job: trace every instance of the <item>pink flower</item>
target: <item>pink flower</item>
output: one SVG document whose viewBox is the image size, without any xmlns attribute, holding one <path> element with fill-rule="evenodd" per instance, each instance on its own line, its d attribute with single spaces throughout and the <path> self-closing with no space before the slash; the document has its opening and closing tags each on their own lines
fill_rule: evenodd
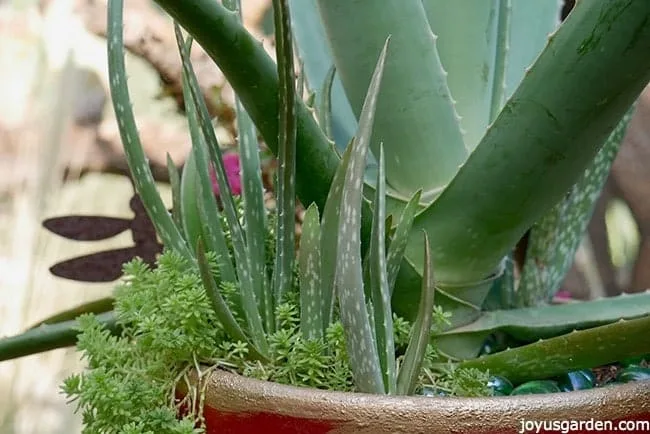
<svg viewBox="0 0 650 434">
<path fill-rule="evenodd" d="M 233 195 L 240 195 L 242 190 L 241 186 L 240 165 L 239 157 L 237 153 L 232 152 L 223 155 L 223 161 L 227 179 Z M 216 178 L 216 172 L 212 166 L 210 169 L 210 175 L 214 192 L 217 197 L 220 195 L 219 189 Z"/>
</svg>

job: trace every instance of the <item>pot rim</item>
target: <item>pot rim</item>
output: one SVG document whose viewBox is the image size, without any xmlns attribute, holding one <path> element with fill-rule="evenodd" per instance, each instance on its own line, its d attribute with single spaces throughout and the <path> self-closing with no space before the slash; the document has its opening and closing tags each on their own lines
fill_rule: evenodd
<svg viewBox="0 0 650 434">
<path fill-rule="evenodd" d="M 448 432 L 452 420 L 456 430 L 463 426 L 476 428 L 478 420 L 485 430 L 520 426 L 522 420 L 576 420 L 577 418 L 603 420 L 633 419 L 640 414 L 646 419 L 650 413 L 650 381 L 644 381 L 601 387 L 588 390 L 548 394 L 468 398 L 454 397 L 392 396 L 324 390 L 286 385 L 254 379 L 218 369 L 209 374 L 205 397 L 206 405 L 220 412 L 268 413 L 299 418 L 327 420 L 368 425 L 369 420 L 373 426 L 404 424 L 411 425 L 415 419 L 418 425 L 434 432 Z"/>
</svg>

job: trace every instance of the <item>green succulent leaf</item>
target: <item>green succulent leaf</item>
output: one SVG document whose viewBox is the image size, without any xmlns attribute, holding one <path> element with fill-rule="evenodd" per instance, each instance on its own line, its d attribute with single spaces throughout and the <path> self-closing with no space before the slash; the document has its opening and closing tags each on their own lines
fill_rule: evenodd
<svg viewBox="0 0 650 434">
<path fill-rule="evenodd" d="M 396 376 L 395 349 L 390 289 L 387 272 L 387 264 L 385 240 L 386 229 L 385 224 L 386 220 L 385 209 L 385 165 L 383 149 L 380 146 L 379 163 L 376 185 L 376 192 L 373 202 L 374 213 L 368 261 L 369 267 L 371 300 L 372 302 L 375 334 L 379 359 L 386 393 L 395 395 L 396 387 Z"/>
<path fill-rule="evenodd" d="M 416 217 L 414 229 L 425 229 L 437 247 L 432 252 L 439 283 L 465 282 L 480 279 L 492 273 L 518 239 L 556 203 L 577 180 L 594 158 L 613 129 L 650 79 L 650 27 L 645 24 L 650 18 L 650 3 L 644 0 L 615 0 L 607 2 L 579 2 L 564 23 L 552 37 L 484 137 L 454 179 L 436 201 Z M 421 275 L 422 241 L 412 234 L 406 254 L 410 262 Z"/>
<path fill-rule="evenodd" d="M 287 0 L 273 0 L 274 19 L 276 35 L 276 55 L 278 59 L 279 91 L 279 120 L 278 157 L 279 162 L 277 175 L 278 181 L 276 197 L 278 213 L 276 239 L 276 249 L 275 266 L 273 274 L 273 291 L 276 306 L 283 303 L 285 293 L 292 284 L 292 280 L 295 251 L 295 176 L 296 154 L 296 96 L 290 16 Z"/>
<path fill-rule="evenodd" d="M 375 63 L 375 55 L 381 48 L 387 36 L 391 35 L 393 53 L 386 63 L 385 82 L 379 97 L 372 150 L 376 158 L 381 142 L 385 148 L 387 183 L 395 193 L 405 201 L 421 188 L 422 198 L 428 202 L 435 198 L 456 173 L 468 154 L 447 82 L 447 75 L 438 55 L 437 38 L 431 31 L 422 2 L 395 0 L 382 2 L 379 8 L 375 2 L 338 0 L 317 0 L 336 68 L 354 112 L 359 116 Z"/>
<path fill-rule="evenodd" d="M 630 339 L 629 336 L 647 336 L 650 331 L 650 315 L 641 318 L 629 320 L 622 320 L 603 326 L 573 332 L 547 340 L 543 340 L 524 346 L 460 363 L 460 368 L 476 368 L 482 370 L 489 370 L 490 374 L 504 376 L 516 384 L 540 378 L 551 378 L 571 371 L 605 365 L 625 359 L 650 353 L 650 339 Z"/>
<path fill-rule="evenodd" d="M 199 123 L 196 107 L 191 93 L 188 74 L 192 72 L 184 69 L 182 80 L 185 107 L 191 137 L 192 147 L 185 164 L 181 187 L 181 196 L 183 223 L 188 241 L 193 248 L 197 250 L 199 238 L 202 238 L 209 251 L 213 251 L 217 253 L 220 259 L 219 264 L 221 279 L 233 282 L 238 280 L 231 259 L 231 254 L 226 242 L 209 173 L 209 159 L 204 138 Z M 188 60 L 190 43 L 185 46 L 178 46 L 182 59 Z"/>
<path fill-rule="evenodd" d="M 575 254 L 586 231 L 594 209 L 624 137 L 629 122 L 637 104 L 633 104 L 622 118 L 592 162 L 568 193 L 550 212 L 534 225 L 530 232 L 527 251 L 521 279 L 515 295 L 516 306 L 533 306 L 550 301 L 564 279 L 573 261 Z"/>
<path fill-rule="evenodd" d="M 225 170 L 221 152 L 210 118 L 205 102 L 202 98 L 199 85 L 189 59 L 189 44 L 185 44 L 179 27 L 175 26 L 177 42 L 180 50 L 186 54 L 182 58 L 182 62 L 199 123 L 203 137 L 207 143 L 211 162 L 215 170 L 225 214 L 232 239 L 238 281 L 241 287 L 242 308 L 247 320 L 249 332 L 254 345 L 263 353 L 267 353 L 268 347 L 264 327 L 253 288 L 248 250 L 244 238 L 243 232 L 239 221 L 232 194 Z M 205 172 L 198 174 L 202 176 L 207 176 L 207 163 Z"/>
<path fill-rule="evenodd" d="M 387 263 L 388 283 L 391 295 L 393 293 L 400 265 L 402 263 L 409 236 L 419 204 L 420 198 L 420 191 L 418 190 L 405 206 L 401 213 L 393 236 L 388 250 Z"/>
<path fill-rule="evenodd" d="M 43 352 L 55 349 L 73 346 L 76 344 L 79 331 L 79 323 L 76 319 L 50 324 L 44 324 L 28 330 L 21 334 L 0 339 L 0 362 Z M 97 314 L 97 320 L 113 333 L 117 333 L 120 329 L 116 322 L 113 311 Z"/>
<path fill-rule="evenodd" d="M 496 331 L 502 331 L 519 340 L 526 342 L 555 337 L 576 330 L 585 329 L 615 322 L 621 319 L 632 319 L 650 314 L 650 290 L 643 293 L 629 294 L 589 301 L 506 310 L 500 310 L 485 312 L 475 321 L 467 325 L 447 330 L 436 337 L 437 342 L 448 341 L 455 341 L 463 339 L 482 341 L 490 334 Z M 460 358 L 468 359 L 478 356 L 478 351 L 459 354 Z"/>
<path fill-rule="evenodd" d="M 251 357 L 259 359 L 268 359 L 249 339 L 236 320 L 233 314 L 221 294 L 216 280 L 212 273 L 210 265 L 208 261 L 203 243 L 200 238 L 197 243 L 197 256 L 200 276 L 214 311 L 223 327 L 233 339 L 247 344 L 250 351 Z"/>
<path fill-rule="evenodd" d="M 325 310 L 329 310 L 329 306 L 324 303 L 322 293 L 320 248 L 321 230 L 318 210 L 314 203 L 307 208 L 304 218 L 300 242 L 299 256 L 300 282 L 300 328 L 303 335 L 306 339 L 319 339 L 323 338 L 327 325 L 323 321 Z"/>
<path fill-rule="evenodd" d="M 44 319 L 29 328 L 28 330 L 34 329 L 42 325 L 50 325 L 68 321 L 72 321 L 81 315 L 90 313 L 95 314 L 102 314 L 113 310 L 115 298 L 113 297 L 105 297 L 100 299 L 87 302 L 59 312 Z"/>
<path fill-rule="evenodd" d="M 407 348 L 399 373 L 397 381 L 397 393 L 405 395 L 413 394 L 419 378 L 427 347 L 430 341 L 431 328 L 433 323 L 433 316 L 435 292 L 435 279 L 432 267 L 429 242 L 428 236 L 425 232 L 423 236 L 425 249 L 424 255 L 425 259 L 424 272 L 418 314 L 414 323 Z"/>
<path fill-rule="evenodd" d="M 123 34 L 123 0 L 109 0 L 108 5 L 108 24 L 107 29 L 109 84 L 119 130 L 129 168 L 133 176 L 135 188 L 140 197 L 145 208 L 165 246 L 175 250 L 194 264 L 195 259 L 182 236 L 181 232 L 168 212 L 156 188 L 154 180 L 138 134 L 137 127 L 132 109 L 127 83 L 124 57 Z"/>
<path fill-rule="evenodd" d="M 360 118 L 358 134 L 351 146 L 349 163 L 345 173 L 345 179 L 341 195 L 341 204 L 337 236 L 338 241 L 335 280 L 335 286 L 339 301 L 340 317 L 346 333 L 346 345 L 355 382 L 360 391 L 381 394 L 385 392 L 374 333 L 371 327 L 366 304 L 363 282 L 360 235 L 361 221 L 361 205 L 363 201 L 363 180 L 368 149 L 373 128 L 374 116 L 388 44 L 386 40 L 373 75 Z"/>
<path fill-rule="evenodd" d="M 166 157 L 167 168 L 172 192 L 172 218 L 177 227 L 182 227 L 181 198 L 181 187 L 180 173 L 178 169 L 168 153 L 167 152 Z"/>
<path fill-rule="evenodd" d="M 315 107 L 318 107 L 319 124 L 327 136 L 335 141 L 339 150 L 343 151 L 352 138 L 357 127 L 357 120 L 351 108 L 339 78 L 333 72 L 333 64 L 323 25 L 319 15 L 318 8 L 316 0 L 289 0 L 292 19 L 292 27 L 299 57 L 303 61 L 305 74 L 308 83 L 313 88 L 323 83 L 320 93 L 317 93 Z M 323 122 L 326 115 L 330 118 L 327 122 Z M 332 107 L 326 109 L 325 104 Z"/>
</svg>

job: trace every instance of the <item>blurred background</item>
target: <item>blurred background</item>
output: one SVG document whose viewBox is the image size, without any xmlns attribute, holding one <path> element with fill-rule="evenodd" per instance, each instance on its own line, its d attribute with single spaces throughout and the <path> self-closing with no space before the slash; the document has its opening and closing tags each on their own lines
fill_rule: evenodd
<svg viewBox="0 0 650 434">
<path fill-rule="evenodd" d="M 0 0 L 0 336 L 14 335 L 57 311 L 108 295 L 115 283 L 85 283 L 54 277 L 48 269 L 56 263 L 81 255 L 134 245 L 128 230 L 103 241 L 82 242 L 67 240 L 43 229 L 41 222 L 47 218 L 71 215 L 89 215 L 134 218 L 128 204 L 133 192 L 129 179 L 124 174 L 126 166 L 108 94 L 105 46 L 105 0 Z M 615 295 L 623 291 L 637 291 L 650 287 L 650 118 L 650 87 L 640 101 L 636 113 L 574 265 L 562 288 L 580 300 Z M 169 194 L 165 164 L 167 152 L 180 167 L 190 147 L 181 109 L 180 66 L 171 23 L 149 0 L 129 0 L 125 12 L 125 42 L 130 53 L 127 61 L 132 97 L 142 140 L 163 193 Z M 73 349 L 50 352 L 0 364 L 0 434 L 66 434 L 80 432 L 80 421 L 59 391 L 59 384 L 69 373 L 84 367 Z M 233 95 L 223 76 L 199 48 L 191 55 L 212 115 L 218 118 L 217 132 L 222 145 L 233 145 Z M 269 54 L 273 54 L 268 0 L 245 0 L 244 19 L 249 30 L 263 40 Z"/>
</svg>

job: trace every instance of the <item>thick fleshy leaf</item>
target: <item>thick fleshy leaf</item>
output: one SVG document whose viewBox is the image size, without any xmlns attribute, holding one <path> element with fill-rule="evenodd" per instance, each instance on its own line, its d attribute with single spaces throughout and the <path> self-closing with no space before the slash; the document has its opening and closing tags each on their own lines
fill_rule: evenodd
<svg viewBox="0 0 650 434">
<path fill-rule="evenodd" d="M 386 219 L 385 210 L 385 164 L 383 150 L 380 146 L 379 163 L 376 185 L 376 194 L 373 201 L 373 225 L 368 260 L 370 280 L 370 291 L 373 310 L 372 316 L 374 320 L 372 327 L 374 328 L 384 385 L 386 394 L 394 394 L 396 390 L 396 374 L 395 351 L 391 296 L 387 272 L 387 264 L 385 240 L 386 229 L 385 224 Z"/>
<path fill-rule="evenodd" d="M 418 314 L 413 325 L 411 334 L 405 355 L 400 370 L 397 382 L 397 393 L 407 395 L 412 394 L 417 386 L 422 365 L 430 339 L 435 296 L 435 280 L 431 261 L 429 241 L 427 234 L 423 234 L 425 250 L 424 255 L 425 261 L 420 300 L 418 310 Z"/>
<path fill-rule="evenodd" d="M 573 262 L 577 250 L 585 234 L 596 204 L 624 137 L 629 122 L 637 104 L 633 104 L 628 110 L 587 169 L 565 197 L 531 229 L 528 241 L 528 248 L 520 282 L 517 288 L 515 302 L 518 307 L 539 305 L 550 301 L 560 286 Z"/>
<path fill-rule="evenodd" d="M 341 204 L 337 235 L 338 242 L 335 281 L 335 286 L 339 301 L 340 316 L 345 332 L 347 349 L 355 383 L 360 391 L 370 393 L 385 393 L 385 389 L 373 330 L 371 326 L 364 293 L 360 237 L 361 229 L 361 207 L 363 199 L 363 182 L 366 160 L 372 132 L 376 105 L 388 44 L 387 40 L 381 53 L 367 93 L 366 99 L 360 118 L 357 136 L 351 145 L 349 164 L 345 173 L 345 179 L 341 195 Z"/>
<path fill-rule="evenodd" d="M 156 188 L 152 173 L 139 138 L 128 90 L 126 79 L 123 39 L 123 0 L 109 0 L 108 5 L 108 20 L 107 33 L 109 80 L 110 90 L 116 117 L 126 157 L 136 190 L 140 196 L 143 204 L 165 246 L 176 251 L 192 263 L 196 263 L 195 259 L 182 236 L 181 232 L 174 222 Z"/>
<path fill-rule="evenodd" d="M 329 310 L 329 306 L 324 303 L 322 293 L 320 248 L 321 231 L 318 210 L 314 203 L 307 208 L 303 221 L 299 252 L 300 288 L 300 328 L 304 337 L 308 339 L 317 339 L 322 338 L 328 325 L 323 323 L 324 310 Z"/>
<path fill-rule="evenodd" d="M 278 219 L 277 217 L 276 244 L 273 277 L 273 288 L 274 302 L 276 306 L 284 302 L 284 295 L 289 289 L 292 283 L 293 269 L 295 250 L 295 177 L 296 153 L 296 97 L 292 39 L 288 0 L 273 0 L 274 21 L 275 25 L 276 56 L 278 60 L 279 90 L 279 122 L 278 155 L 279 164 L 277 174 L 278 178 L 276 196 Z"/>
<path fill-rule="evenodd" d="M 422 189 L 422 199 L 429 202 L 446 186 L 468 155 L 447 82 L 447 75 L 438 56 L 436 37 L 431 31 L 422 2 L 397 0 L 383 1 L 380 6 L 370 1 L 318 0 L 319 9 L 336 67 L 354 112 L 359 116 L 375 64 L 375 53 L 379 52 L 386 38 L 391 35 L 392 54 L 386 62 L 384 84 L 380 93 L 376 114 L 375 141 L 371 144 L 374 155 L 378 155 L 379 144 L 383 143 L 386 155 L 387 184 L 405 201 L 418 190 Z"/>
</svg>

